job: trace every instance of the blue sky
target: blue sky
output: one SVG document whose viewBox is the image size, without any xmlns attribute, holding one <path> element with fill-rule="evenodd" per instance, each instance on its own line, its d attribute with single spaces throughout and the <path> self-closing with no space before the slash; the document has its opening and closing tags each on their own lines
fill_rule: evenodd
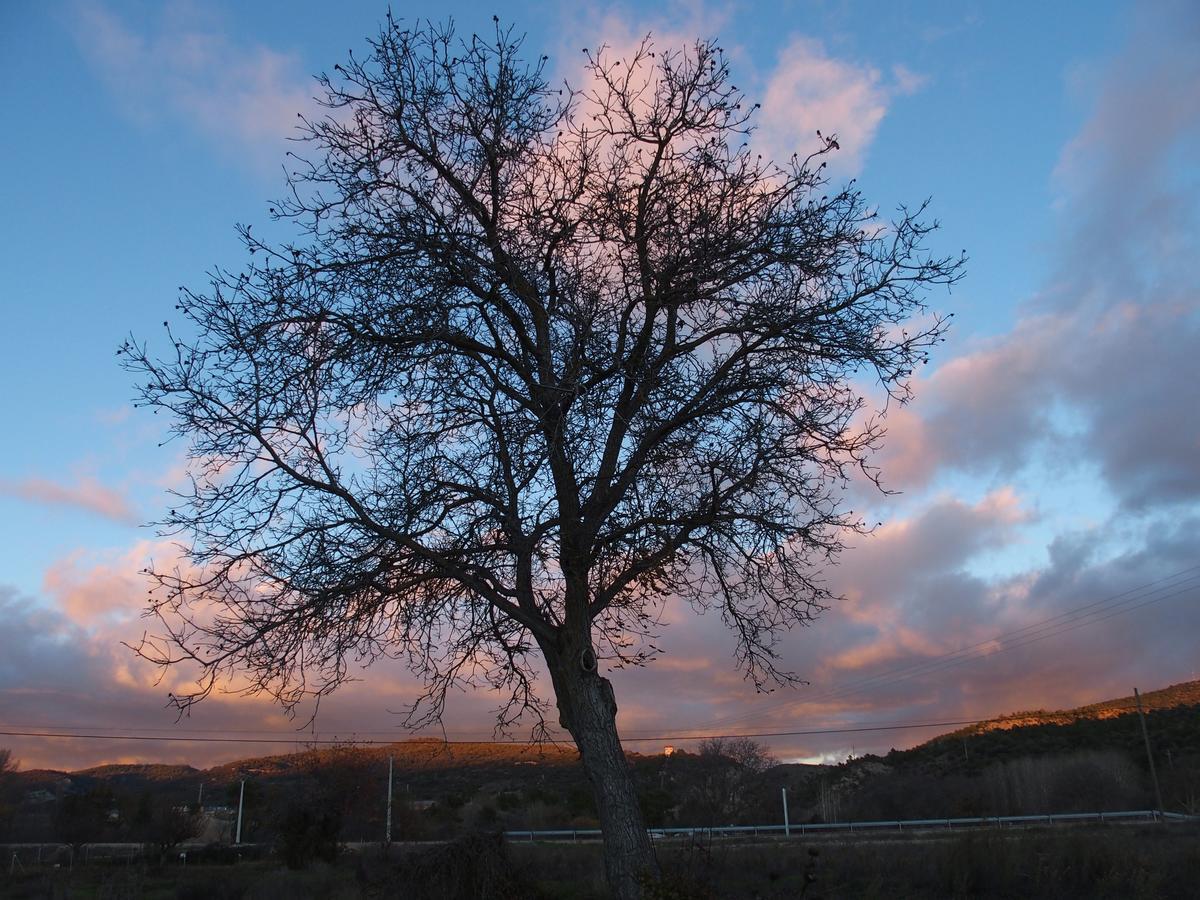
<svg viewBox="0 0 1200 900">
<path fill-rule="evenodd" d="M 937 249 L 970 255 L 966 280 L 933 303 L 957 322 L 878 459 L 899 497 L 862 496 L 883 528 L 846 555 L 833 579 L 850 600 L 787 645 L 794 666 L 826 688 L 922 660 L 1196 565 L 1200 508 L 1196 219 L 1200 78 L 1200 16 L 1189 2 L 1017 4 L 831 2 L 630 5 L 414 4 L 395 8 L 396 16 L 455 18 L 463 30 L 488 28 L 493 11 L 527 32 L 530 53 L 550 53 L 558 77 L 576 76 L 581 49 L 607 42 L 618 50 L 649 31 L 662 43 L 718 35 L 748 96 L 767 99 L 759 139 L 772 150 L 801 149 L 813 123 L 842 141 L 834 178 L 854 177 L 882 210 L 932 197 Z M 139 567 L 166 550 L 142 524 L 163 512 L 166 488 L 181 477 L 182 447 L 162 446 L 163 422 L 130 408 L 132 385 L 113 355 L 127 333 L 155 340 L 182 284 L 202 288 L 206 270 L 243 261 L 234 223 L 266 231 L 292 121 L 316 89 L 311 77 L 364 46 L 386 10 L 376 3 L 7 3 L 0 12 L 3 105 L 0 263 L 6 330 L 0 365 L 0 522 L 0 630 L 26 643 L 0 655 L 0 722 L 171 726 L 162 694 L 118 643 L 141 635 Z M 955 669 L 953 678 L 922 680 L 902 697 L 881 691 L 838 704 L 764 705 L 752 724 L 910 720 L 1066 704 L 1193 677 L 1200 637 L 1197 593 L 1184 593 L 1130 614 Z M 703 726 L 756 699 L 734 670 L 719 623 L 677 617 L 666 638 L 675 660 L 618 681 L 626 731 Z M 409 690 L 400 673 L 383 669 L 331 705 L 330 728 L 393 727 L 385 711 Z M 27 742 L 15 748 L 27 760 L 65 764 L 160 753 L 159 749 Z M 285 727 L 264 703 L 215 701 L 203 727 Z M 487 697 L 464 697 L 449 725 L 472 734 L 489 730 Z M 838 751 L 833 740 L 780 746 L 796 756 Z M 658 698 L 681 698 L 665 719 Z"/>
</svg>

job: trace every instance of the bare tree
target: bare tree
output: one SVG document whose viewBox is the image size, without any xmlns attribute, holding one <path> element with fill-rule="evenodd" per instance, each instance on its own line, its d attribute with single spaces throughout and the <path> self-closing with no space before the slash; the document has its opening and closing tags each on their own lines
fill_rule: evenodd
<svg viewBox="0 0 1200 900">
<path fill-rule="evenodd" d="M 133 835 L 143 842 L 148 852 L 152 850 L 159 861 L 164 862 L 175 848 L 201 833 L 204 822 L 203 815 L 199 810 L 194 811 L 170 798 L 146 791 L 139 799 L 133 818 Z"/>
<path fill-rule="evenodd" d="M 718 737 L 702 740 L 698 748 L 699 755 L 707 757 L 718 757 L 730 760 L 740 768 L 752 774 L 758 774 L 779 764 L 779 760 L 769 753 L 769 749 L 751 738 L 741 737 Z"/>
<path fill-rule="evenodd" d="M 12 813 L 11 801 L 15 800 L 16 786 L 15 775 L 19 767 L 17 761 L 12 757 L 10 748 L 0 748 L 0 824 L 6 824 L 9 817 Z"/>
<path fill-rule="evenodd" d="M 730 824 L 747 810 L 751 795 L 750 788 L 759 774 L 778 764 L 778 760 L 771 755 L 766 747 L 750 738 L 717 736 L 700 741 L 697 754 L 707 763 L 703 770 L 703 781 L 696 795 L 701 802 L 701 810 L 711 824 Z"/>
<path fill-rule="evenodd" d="M 183 290 L 166 357 L 131 339 L 120 351 L 141 380 L 141 402 L 170 412 L 175 434 L 189 441 L 193 480 L 163 524 L 186 539 L 188 565 L 158 572 L 152 609 L 166 631 L 139 648 L 159 664 L 199 664 L 196 691 L 174 699 L 185 710 L 234 671 L 290 708 L 335 689 L 354 663 L 400 654 L 429 686 L 410 723 L 438 718 L 451 685 L 482 682 L 501 692 L 500 728 L 547 707 L 535 690 L 538 666 L 548 669 L 560 722 L 576 742 L 595 791 L 615 895 L 632 898 L 657 870 L 615 726 L 616 701 L 602 667 L 643 663 L 657 651 L 647 639 L 668 596 L 718 612 L 736 635 L 739 661 L 757 686 L 793 678 L 775 665 L 779 629 L 807 622 L 832 599 L 817 574 L 859 522 L 840 507 L 838 490 L 883 433 L 861 391 L 874 378 L 886 399 L 906 400 L 908 377 L 943 330 L 944 319 L 922 314 L 924 288 L 956 280 L 959 261 L 928 257 L 921 210 L 883 223 L 852 186 L 828 191 L 820 159 L 837 145 L 821 137 L 813 155 L 772 164 L 748 147 L 752 109 L 732 83 L 724 56 L 712 41 L 661 53 L 646 40 L 627 60 L 589 52 L 582 88 L 554 89 L 511 31 L 459 39 L 450 26 L 403 27 L 389 19 L 370 51 L 320 78 L 328 116 L 302 122 L 309 153 L 292 168 L 289 196 L 271 214 L 299 226 L 295 243 L 271 243 L 241 229 L 252 258 L 241 271 L 217 270 L 207 291 Z"/>
</svg>

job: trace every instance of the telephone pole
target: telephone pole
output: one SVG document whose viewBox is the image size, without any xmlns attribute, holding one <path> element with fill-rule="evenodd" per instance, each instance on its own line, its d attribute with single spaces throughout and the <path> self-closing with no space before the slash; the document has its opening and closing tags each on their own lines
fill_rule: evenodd
<svg viewBox="0 0 1200 900">
<path fill-rule="evenodd" d="M 1157 775 L 1145 718 L 1138 690 L 1135 686 L 1134 694 L 1146 751 L 1157 803 L 1157 808 L 1160 815 L 1164 812 L 1164 807 L 1159 783 Z"/>
<path fill-rule="evenodd" d="M 238 812 L 236 828 L 235 845 L 241 845 L 241 840 L 243 813 L 245 780 L 243 779 L 241 783 L 239 795 Z"/>
<path fill-rule="evenodd" d="M 389 755 L 388 785 L 387 796 L 386 831 L 385 844 L 390 847 L 392 836 L 393 769 L 393 756 Z"/>
</svg>

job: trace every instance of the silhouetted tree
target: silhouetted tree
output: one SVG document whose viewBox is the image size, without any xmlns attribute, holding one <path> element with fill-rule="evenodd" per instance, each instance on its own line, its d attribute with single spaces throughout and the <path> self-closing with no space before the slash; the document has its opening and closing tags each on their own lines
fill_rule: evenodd
<svg viewBox="0 0 1200 900">
<path fill-rule="evenodd" d="M 740 737 L 713 737 L 701 741 L 698 748 L 699 755 L 703 757 L 718 757 L 730 760 L 743 769 L 755 775 L 779 764 L 778 759 L 771 755 L 767 747 L 750 738 Z"/>
<path fill-rule="evenodd" d="M 325 804 L 293 802 L 283 815 L 279 827 L 279 842 L 282 855 L 289 869 L 304 869 L 311 861 L 318 860 L 333 863 L 338 853 L 342 823 L 340 812 Z"/>
<path fill-rule="evenodd" d="M 53 829 L 55 839 L 78 848 L 83 843 L 109 840 L 118 836 L 114 832 L 117 822 L 113 817 L 119 815 L 118 802 L 114 792 L 105 785 L 99 785 L 81 793 L 69 793 L 59 798 L 55 807 Z"/>
<path fill-rule="evenodd" d="M 701 824 L 732 824 L 748 812 L 755 797 L 752 788 L 757 776 L 778 763 L 765 746 L 749 738 L 714 737 L 699 742 L 698 753 L 703 778 L 691 794 L 685 807 L 690 816 L 698 816 Z"/>
<path fill-rule="evenodd" d="M 203 826 L 203 819 L 200 813 L 166 796 L 147 790 L 140 794 L 130 823 L 132 834 L 129 835 L 155 851 L 158 859 L 163 862 L 172 850 L 184 842 L 199 835 Z"/>
<path fill-rule="evenodd" d="M 859 522 L 841 508 L 838 489 L 883 434 L 862 393 L 874 378 L 889 398 L 906 400 L 909 376 L 945 327 L 943 318 L 922 314 L 924 288 L 956 280 L 959 262 L 927 256 L 920 210 L 884 223 L 854 188 L 827 189 L 820 160 L 837 142 L 821 137 L 813 154 L 772 164 L 747 146 L 751 113 L 714 42 L 657 52 L 647 40 L 626 60 L 588 53 L 582 90 L 551 88 L 541 59 L 528 64 L 511 30 L 459 40 L 450 25 L 405 27 L 389 19 L 365 60 L 354 57 L 321 80 L 329 116 L 302 124 L 311 153 L 292 170 L 289 197 L 271 212 L 300 228 L 296 243 L 274 244 L 241 229 L 252 258 L 240 272 L 217 270 L 207 291 L 183 290 L 166 357 L 133 340 L 120 350 L 143 381 L 140 401 L 171 413 L 174 433 L 188 441 L 194 479 L 164 523 L 187 538 L 189 566 L 153 572 L 160 588 L 152 603 L 166 630 L 139 650 L 164 666 L 186 661 L 203 669 L 195 691 L 175 699 L 185 709 L 235 670 L 288 706 L 326 694 L 347 678 L 349 663 L 402 653 L 429 685 L 409 720 L 419 725 L 440 715 L 450 685 L 483 682 L 505 693 L 498 726 L 544 711 L 533 673 L 545 661 L 562 724 L 576 741 L 594 787 L 615 895 L 637 897 L 639 876 L 657 870 L 615 726 L 616 702 L 602 666 L 644 663 L 655 651 L 647 639 L 669 595 L 718 612 L 737 635 L 739 661 L 756 685 L 793 679 L 775 666 L 778 631 L 809 620 L 832 598 L 816 573 Z"/>
<path fill-rule="evenodd" d="M 11 751 L 7 748 L 0 748 L 0 826 L 8 826 L 8 821 L 12 816 L 16 798 L 16 781 L 15 776 L 18 766 L 16 760 L 12 759 Z"/>
</svg>

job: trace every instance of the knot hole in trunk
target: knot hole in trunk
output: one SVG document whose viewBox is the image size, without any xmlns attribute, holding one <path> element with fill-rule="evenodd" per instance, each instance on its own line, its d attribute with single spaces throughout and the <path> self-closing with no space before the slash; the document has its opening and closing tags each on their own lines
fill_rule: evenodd
<svg viewBox="0 0 1200 900">
<path fill-rule="evenodd" d="M 592 674 L 596 672 L 598 667 L 598 663 L 597 658 L 593 650 L 589 647 L 586 647 L 581 651 L 579 659 L 580 667 L 586 674 Z"/>
</svg>

